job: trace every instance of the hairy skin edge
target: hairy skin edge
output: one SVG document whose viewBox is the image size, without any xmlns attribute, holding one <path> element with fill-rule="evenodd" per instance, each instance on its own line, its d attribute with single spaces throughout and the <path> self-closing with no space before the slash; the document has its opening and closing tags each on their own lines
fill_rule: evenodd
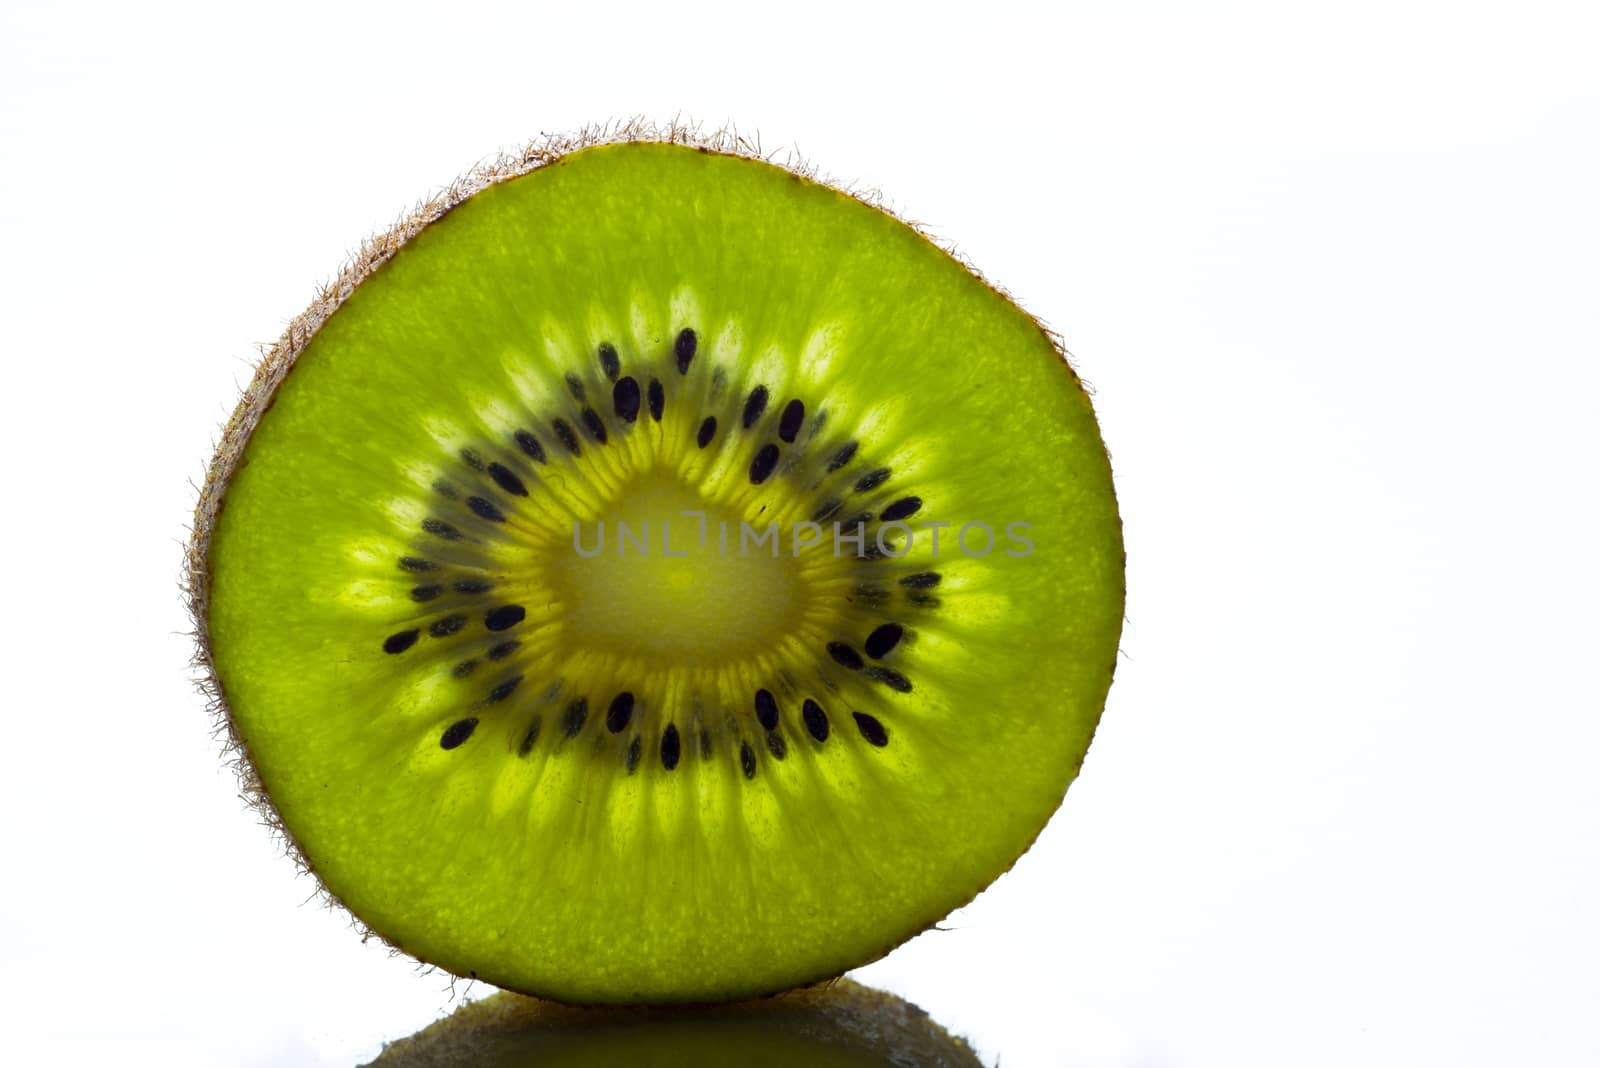
<svg viewBox="0 0 1600 1068">
<path fill-rule="evenodd" d="M 576 1036 L 694 1021 L 709 1024 L 745 1021 L 761 1023 L 773 1033 L 827 1040 L 841 1035 L 860 1051 L 932 1068 L 979 1068 L 981 1062 L 966 1040 L 947 1031 L 918 1006 L 886 992 L 864 987 L 845 978 L 794 991 L 781 999 L 751 999 L 707 1007 L 661 1009 L 656 1007 L 577 1008 L 506 992 L 473 1002 L 416 1034 L 386 1044 L 380 1056 L 366 1068 L 422 1068 L 427 1065 L 472 1063 L 484 1044 L 499 1038 L 533 1037 L 542 1031 Z"/>
<path fill-rule="evenodd" d="M 241 797 L 267 826 L 302 873 L 312 876 L 323 904 L 348 916 L 363 940 L 376 939 L 395 952 L 437 967 L 367 926 L 329 889 L 269 798 L 234 719 L 222 683 L 215 670 L 209 634 L 210 541 L 225 504 L 225 493 L 254 429 L 272 404 L 280 386 L 314 336 L 356 288 L 420 232 L 482 189 L 541 169 L 574 152 L 599 145 L 630 143 L 678 144 L 767 163 L 851 197 L 903 223 L 967 270 L 974 278 L 1028 316 L 1061 358 L 1061 365 L 1088 397 L 1094 391 L 1074 371 L 1060 335 L 987 278 L 953 247 L 932 236 L 924 226 L 887 208 L 879 191 L 838 184 L 793 153 L 762 149 L 759 132 L 751 139 L 728 127 L 707 134 L 699 123 L 676 120 L 663 125 L 637 116 L 586 127 L 572 134 L 543 134 L 519 149 L 479 164 L 404 215 L 390 230 L 366 238 L 332 281 L 321 286 L 309 307 L 294 318 L 280 338 L 262 352 L 251 381 L 226 423 L 202 485 L 186 550 L 182 587 L 196 644 L 191 663 L 197 688 L 205 696 L 215 732 L 221 739 L 224 759 L 237 775 Z M 922 931 L 915 931 L 888 944 L 870 959 L 877 960 Z M 1115 675 L 1115 655 L 1107 676 Z M 1082 760 L 1067 785 L 1076 779 Z"/>
</svg>

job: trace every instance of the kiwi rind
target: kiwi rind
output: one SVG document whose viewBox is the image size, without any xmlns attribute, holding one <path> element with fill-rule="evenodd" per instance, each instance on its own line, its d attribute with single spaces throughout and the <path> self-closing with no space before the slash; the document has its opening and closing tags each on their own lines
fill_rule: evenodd
<svg viewBox="0 0 1600 1068">
<path fill-rule="evenodd" d="M 333 313 L 368 278 L 417 235 L 480 190 L 553 164 L 581 149 L 610 144 L 644 142 L 692 146 L 701 150 L 777 163 L 796 175 L 819 181 L 814 168 L 793 159 L 777 161 L 756 142 L 731 131 L 704 132 L 697 126 L 678 124 L 659 126 L 640 120 L 586 129 L 569 136 L 548 136 L 477 167 L 417 207 L 386 232 L 366 240 L 333 281 L 322 287 L 311 305 L 292 321 L 278 341 L 266 350 L 236 410 L 226 424 L 202 488 L 187 553 L 185 592 L 196 632 L 195 665 L 225 749 L 238 773 L 242 795 L 274 832 L 300 869 L 312 875 L 328 903 L 344 908 L 360 931 L 406 953 L 408 948 L 370 929 L 321 880 L 310 858 L 284 822 L 256 772 L 249 748 L 239 729 L 213 659 L 209 633 L 212 540 L 229 485 L 255 429 L 300 355 Z M 909 221 L 900 220 L 962 264 L 972 276 L 1015 307 L 1021 307 L 959 256 Z M 1034 317 L 1029 317 L 1060 358 L 1060 367 L 1081 387 L 1059 336 Z M 848 188 L 839 190 L 889 215 L 876 196 Z M 905 940 L 899 936 L 881 947 L 880 956 Z"/>
<path fill-rule="evenodd" d="M 882 1068 L 911 1064 L 923 1068 L 978 1068 L 982 1063 L 963 1039 L 951 1035 L 915 1004 L 845 979 L 766 998 L 708 1006 L 672 1008 L 575 1008 L 503 991 L 470 1003 L 414 1035 L 391 1042 L 366 1068 L 434 1068 L 470 1064 L 493 1068 L 532 1068 L 608 1064 L 805 1065 L 809 1068 Z"/>
</svg>

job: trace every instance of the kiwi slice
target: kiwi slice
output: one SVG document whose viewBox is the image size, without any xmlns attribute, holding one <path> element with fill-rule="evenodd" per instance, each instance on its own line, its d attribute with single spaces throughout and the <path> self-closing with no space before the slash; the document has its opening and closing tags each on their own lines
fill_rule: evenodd
<svg viewBox="0 0 1600 1068">
<path fill-rule="evenodd" d="M 748 1068 L 753 1065 L 774 1068 L 980 1068 L 981 1062 L 963 1040 L 951 1036 L 916 1006 L 885 993 L 843 980 L 828 986 L 795 991 L 779 997 L 719 1005 L 673 1009 L 628 1008 L 580 1009 L 504 992 L 471 1003 L 415 1035 L 389 1044 L 368 1068 L 451 1068 L 468 1064 L 485 1068 L 612 1068 L 622 1064 L 638 1068 Z"/>
<path fill-rule="evenodd" d="M 718 141 L 689 143 L 676 131 L 667 139 L 543 144 L 477 173 L 370 245 L 267 356 L 226 431 L 199 504 L 188 579 L 205 665 L 252 794 L 331 896 L 388 943 L 454 973 L 572 1002 L 709 1001 L 788 989 L 878 957 L 974 896 L 1030 846 L 1079 768 L 1107 695 L 1123 613 L 1123 552 L 1109 466 L 1088 398 L 1051 334 L 916 229 L 858 198 Z"/>
</svg>

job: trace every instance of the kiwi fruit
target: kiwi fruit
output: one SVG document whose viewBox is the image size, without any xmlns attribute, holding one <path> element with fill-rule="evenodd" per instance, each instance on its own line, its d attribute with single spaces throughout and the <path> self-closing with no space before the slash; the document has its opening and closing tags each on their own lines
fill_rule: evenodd
<svg viewBox="0 0 1600 1068">
<path fill-rule="evenodd" d="M 266 355 L 224 433 L 198 503 L 187 576 L 204 674 L 253 799 L 331 898 L 389 944 L 452 973 L 571 1003 L 705 1002 L 769 993 L 844 973 L 929 927 L 1007 870 L 1035 839 L 1079 769 L 1109 690 L 1122 618 L 1124 556 L 1109 463 L 1089 400 L 1055 336 L 967 266 L 890 212 L 724 137 L 629 127 L 536 145 L 474 172 L 365 247 Z"/>
<path fill-rule="evenodd" d="M 882 992 L 842 980 L 825 986 L 799 990 L 777 997 L 700 1007 L 652 1008 L 573 1008 L 504 991 L 470 1003 L 417 1034 L 388 1044 L 368 1068 L 450 1068 L 467 1064 L 487 1068 L 609 1068 L 622 1064 L 639 1068 L 750 1068 L 905 1068 L 980 1068 L 981 1062 L 964 1041 L 950 1035 L 916 1006 Z"/>
</svg>

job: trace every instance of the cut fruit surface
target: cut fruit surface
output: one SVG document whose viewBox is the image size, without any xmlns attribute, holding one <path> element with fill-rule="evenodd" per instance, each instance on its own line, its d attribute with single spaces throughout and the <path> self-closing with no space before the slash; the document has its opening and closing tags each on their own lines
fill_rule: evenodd
<svg viewBox="0 0 1600 1068">
<path fill-rule="evenodd" d="M 307 338 L 295 338 L 247 395 L 211 471 L 192 553 L 191 587 L 228 724 L 282 827 L 329 892 L 389 943 L 455 973 L 572 1002 L 705 1001 L 776 991 L 870 961 L 971 898 L 1028 848 L 1083 760 L 1110 682 L 1122 614 L 1123 554 L 1109 467 L 1087 397 L 1053 341 L 1031 318 L 907 225 L 841 192 L 762 161 L 672 143 L 614 143 L 575 150 L 474 193 L 375 264 Z"/>
</svg>

